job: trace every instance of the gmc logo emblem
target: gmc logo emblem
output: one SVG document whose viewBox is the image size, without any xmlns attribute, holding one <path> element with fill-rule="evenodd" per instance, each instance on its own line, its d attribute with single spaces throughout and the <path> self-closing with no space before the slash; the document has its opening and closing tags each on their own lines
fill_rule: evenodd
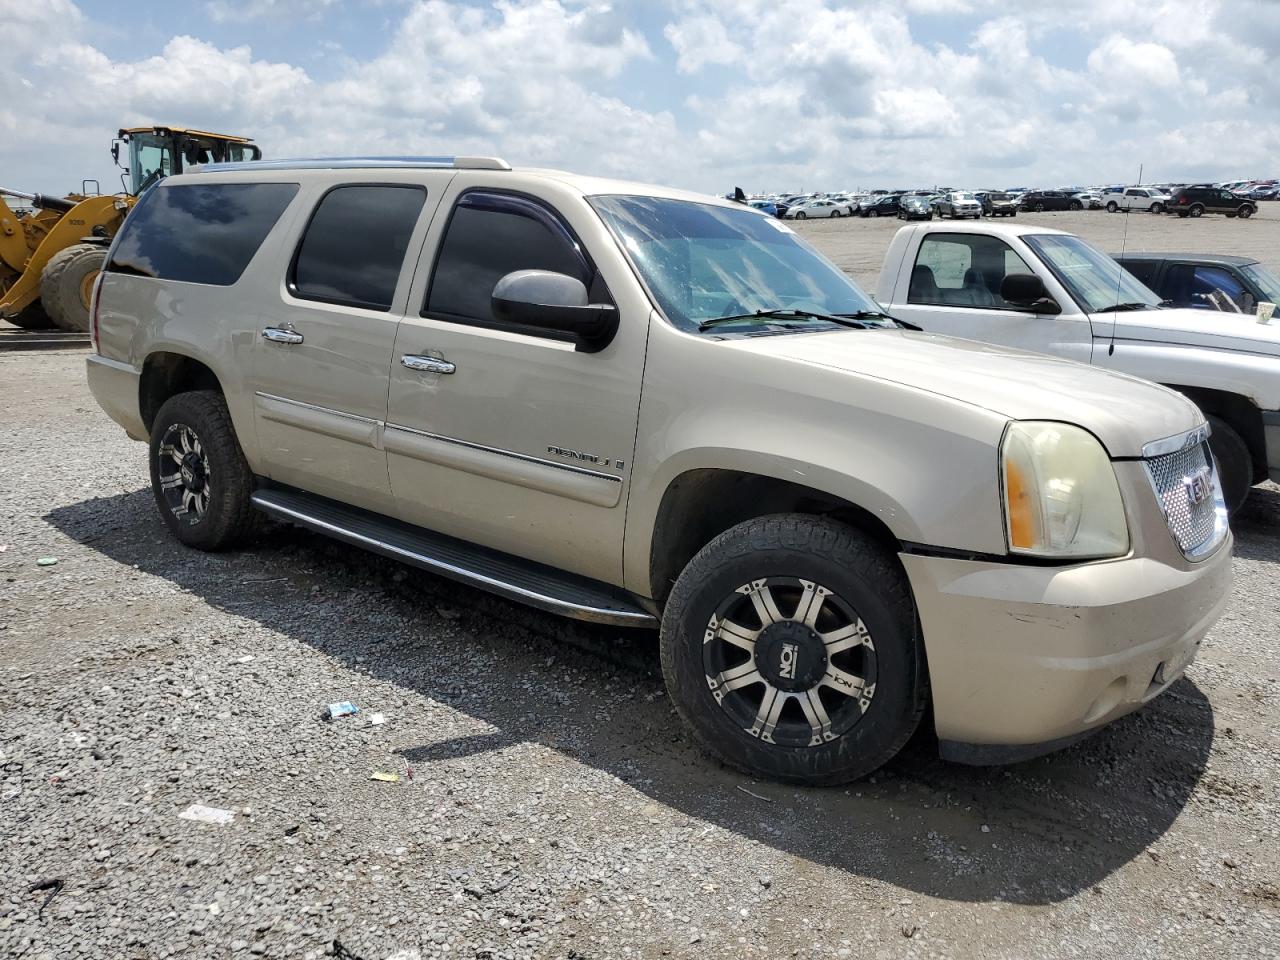
<svg viewBox="0 0 1280 960">
<path fill-rule="evenodd" d="M 1192 476 L 1183 479 L 1183 483 L 1186 490 L 1189 504 L 1194 507 L 1206 500 L 1212 495 L 1212 487 L 1209 468 L 1205 467 Z"/>
</svg>

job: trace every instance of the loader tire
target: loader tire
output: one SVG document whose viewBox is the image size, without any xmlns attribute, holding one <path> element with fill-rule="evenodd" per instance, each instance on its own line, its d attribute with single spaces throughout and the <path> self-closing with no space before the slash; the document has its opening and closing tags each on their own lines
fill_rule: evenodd
<svg viewBox="0 0 1280 960">
<path fill-rule="evenodd" d="M 20 328 L 28 330 L 46 330 L 54 327 L 53 321 L 44 310 L 38 299 L 15 316 L 4 318 L 10 323 Z"/>
<path fill-rule="evenodd" d="M 89 330 L 90 299 L 94 281 L 104 266 L 107 252 L 105 248 L 92 244 L 76 244 L 54 255 L 46 265 L 41 275 L 40 292 L 42 305 L 56 327 L 67 331 L 84 332 Z"/>
</svg>

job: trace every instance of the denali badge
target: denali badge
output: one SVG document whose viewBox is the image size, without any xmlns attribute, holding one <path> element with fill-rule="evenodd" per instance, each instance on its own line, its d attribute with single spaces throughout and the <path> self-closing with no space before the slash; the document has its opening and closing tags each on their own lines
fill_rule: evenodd
<svg viewBox="0 0 1280 960">
<path fill-rule="evenodd" d="M 795 679 L 796 665 L 798 648 L 795 644 L 787 643 L 783 643 L 781 652 L 779 670 L 779 676 L 783 679 Z"/>
<path fill-rule="evenodd" d="M 1191 476 L 1183 478 L 1183 484 L 1186 490 L 1189 504 L 1195 507 L 1212 495 L 1212 486 L 1210 480 L 1210 470 L 1206 465 Z"/>
<path fill-rule="evenodd" d="M 612 466 L 620 470 L 624 468 L 625 464 L 624 460 L 612 460 L 606 457 L 600 457 L 596 455 L 577 451 L 567 448 L 563 448 L 550 444 L 547 448 L 548 453 L 571 459 L 585 461 L 605 467 Z"/>
</svg>

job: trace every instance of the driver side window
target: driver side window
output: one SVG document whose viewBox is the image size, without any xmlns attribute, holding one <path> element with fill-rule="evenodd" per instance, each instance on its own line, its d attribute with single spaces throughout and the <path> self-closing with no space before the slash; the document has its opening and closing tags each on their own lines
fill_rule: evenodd
<svg viewBox="0 0 1280 960">
<path fill-rule="evenodd" d="M 934 234 L 925 238 L 921 245 L 912 273 L 907 302 L 914 304 L 952 306 L 1024 311 L 1026 307 L 1011 304 L 1004 300 L 1000 292 L 1005 276 L 1033 273 L 1019 255 L 999 238 L 977 234 Z"/>
<path fill-rule="evenodd" d="M 422 314 L 438 319 L 481 326 L 499 326 L 491 307 L 491 294 L 498 281 L 510 272 L 529 269 L 547 270 L 575 277 L 587 285 L 594 303 L 609 296 L 576 236 L 556 213 L 536 200 L 513 194 L 472 191 L 461 196 L 454 208 L 439 248 Z"/>
</svg>

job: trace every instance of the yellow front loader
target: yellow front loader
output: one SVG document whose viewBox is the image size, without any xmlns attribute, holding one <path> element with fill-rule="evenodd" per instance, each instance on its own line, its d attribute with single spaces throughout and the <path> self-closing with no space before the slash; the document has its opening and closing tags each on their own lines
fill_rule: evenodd
<svg viewBox="0 0 1280 960">
<path fill-rule="evenodd" d="M 160 178 L 181 172 L 189 165 L 260 159 L 262 151 L 247 138 L 174 127 L 158 126 L 121 129 L 111 153 L 122 170 L 123 191 L 116 195 L 91 195 L 86 181 L 80 193 L 61 198 L 0 188 L 0 317 L 29 330 L 54 326 L 67 330 L 86 331 L 89 327 L 89 308 L 94 281 L 104 265 L 109 244 L 140 194 Z M 7 200 L 23 201 L 30 208 L 18 214 Z M 121 159 L 121 146 L 127 146 L 127 158 Z"/>
</svg>

